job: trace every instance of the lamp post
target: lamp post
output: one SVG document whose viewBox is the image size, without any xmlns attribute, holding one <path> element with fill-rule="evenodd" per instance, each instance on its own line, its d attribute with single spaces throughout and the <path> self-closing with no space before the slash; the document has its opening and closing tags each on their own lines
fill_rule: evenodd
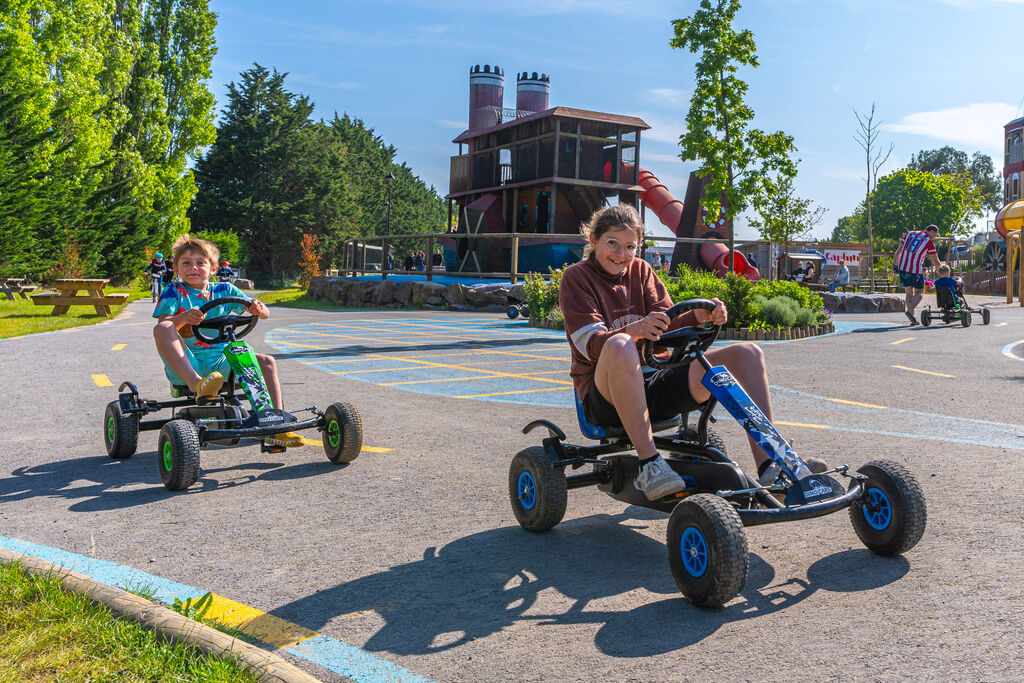
<svg viewBox="0 0 1024 683">
<path fill-rule="evenodd" d="M 391 218 L 392 188 L 392 184 L 396 177 L 390 171 L 385 178 L 387 185 L 386 218 L 386 222 L 385 231 L 386 237 L 383 244 L 382 257 L 382 280 L 386 278 L 390 266 L 388 257 L 390 252 Z"/>
</svg>

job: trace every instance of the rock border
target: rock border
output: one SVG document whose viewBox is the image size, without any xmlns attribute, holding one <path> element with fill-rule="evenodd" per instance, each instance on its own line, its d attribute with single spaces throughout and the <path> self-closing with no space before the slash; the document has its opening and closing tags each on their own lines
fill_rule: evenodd
<svg viewBox="0 0 1024 683">
<path fill-rule="evenodd" d="M 84 575 L 35 557 L 0 548 L 0 561 L 17 563 L 26 570 L 37 575 L 51 574 L 60 578 L 62 590 L 85 596 L 93 602 L 102 604 L 115 613 L 139 623 L 167 639 L 185 641 L 210 654 L 235 657 L 255 671 L 263 681 L 286 683 L 323 683 L 319 679 L 308 674 L 278 655 L 228 635 L 211 627 L 177 613 L 169 608 L 118 588 L 103 583 Z"/>
<path fill-rule="evenodd" d="M 836 331 L 832 322 L 822 324 L 806 326 L 801 326 L 785 329 L 775 329 L 771 330 L 743 328 L 723 328 L 720 332 L 718 339 L 725 340 L 745 340 L 749 341 L 770 340 L 790 340 L 830 334 Z"/>
<path fill-rule="evenodd" d="M 366 280 L 349 277 L 319 276 L 312 278 L 306 294 L 316 300 L 336 303 L 349 307 L 402 308 L 414 307 L 430 310 L 446 310 L 468 312 L 504 313 L 511 304 L 520 305 L 525 299 L 523 285 L 486 284 L 471 286 L 455 283 L 447 285 L 431 281 Z"/>
</svg>

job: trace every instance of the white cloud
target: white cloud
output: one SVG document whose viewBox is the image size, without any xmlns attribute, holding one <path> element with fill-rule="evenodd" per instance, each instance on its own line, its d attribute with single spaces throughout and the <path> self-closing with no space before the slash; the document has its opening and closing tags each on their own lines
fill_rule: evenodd
<svg viewBox="0 0 1024 683">
<path fill-rule="evenodd" d="M 646 91 L 645 95 L 648 99 L 660 102 L 664 102 L 674 105 L 683 105 L 688 103 L 689 99 L 689 92 L 685 90 L 666 88 L 657 88 Z"/>
<path fill-rule="evenodd" d="M 892 132 L 924 136 L 973 147 L 966 152 L 979 150 L 995 158 L 1001 156 L 1002 148 L 1002 127 L 1017 116 L 1017 107 L 1003 103 L 979 103 L 944 110 L 907 114 L 899 123 L 883 124 L 882 129 Z"/>
<path fill-rule="evenodd" d="M 684 123 L 681 116 L 679 121 L 672 121 L 665 119 L 655 117 L 648 113 L 641 113 L 636 115 L 652 127 L 648 130 L 642 132 L 642 141 L 653 141 L 667 143 L 673 145 L 678 145 L 679 138 L 683 131 Z"/>
<path fill-rule="evenodd" d="M 467 123 L 462 120 L 453 120 L 441 119 L 436 121 L 436 123 L 444 128 L 458 130 L 465 130 L 467 127 Z"/>
</svg>

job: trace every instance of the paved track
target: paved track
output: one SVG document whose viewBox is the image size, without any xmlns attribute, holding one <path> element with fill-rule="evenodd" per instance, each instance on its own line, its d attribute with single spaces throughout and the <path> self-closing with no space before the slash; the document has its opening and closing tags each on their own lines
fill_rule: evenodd
<svg viewBox="0 0 1024 683">
<path fill-rule="evenodd" d="M 551 418 L 581 443 L 564 386 L 567 351 L 563 338 L 494 316 L 394 311 L 311 312 L 279 308 L 250 338 L 258 350 L 278 353 L 287 408 L 349 400 L 360 408 L 369 451 L 343 469 L 329 465 L 318 446 L 262 457 L 255 446 L 203 451 L 203 476 L 190 491 L 172 495 L 161 486 L 155 463 L 156 433 L 143 433 L 136 457 L 119 463 L 105 458 L 100 431 L 104 406 L 117 392 L 95 381 L 132 379 L 146 397 L 167 391 L 151 340 L 148 304 L 134 304 L 117 320 L 78 330 L 0 341 L 0 374 L 7 389 L 0 475 L 0 534 L 114 562 L 216 593 L 360 648 L 432 680 L 653 680 L 866 678 L 1011 679 L 1020 674 L 1024 604 L 1021 574 L 1024 423 L 1019 406 L 1024 310 L 996 304 L 992 326 L 908 328 L 902 315 L 865 317 L 894 327 L 765 346 L 779 427 L 803 452 L 857 465 L 879 456 L 903 462 L 917 474 L 929 503 L 929 527 L 921 544 L 903 558 L 881 559 L 861 547 L 845 513 L 812 521 L 747 529 L 752 566 L 743 594 L 720 611 L 698 611 L 678 596 L 666 564 L 664 515 L 622 505 L 593 489 L 572 490 L 565 521 L 548 534 L 532 535 L 516 526 L 507 501 L 507 469 L 511 454 L 538 441 L 520 428 L 535 417 Z M 745 467 L 751 463 L 739 429 L 725 421 L 719 424 L 733 456 Z M 292 659 L 326 680 L 339 678 L 328 670 Z"/>
</svg>

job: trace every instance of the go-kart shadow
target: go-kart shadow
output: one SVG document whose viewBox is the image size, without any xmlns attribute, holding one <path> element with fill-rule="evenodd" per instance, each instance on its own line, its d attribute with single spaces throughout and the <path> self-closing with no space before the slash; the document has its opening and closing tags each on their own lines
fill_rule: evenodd
<svg viewBox="0 0 1024 683">
<path fill-rule="evenodd" d="M 664 533 L 664 514 L 632 506 L 619 515 L 598 514 L 566 521 L 545 534 L 532 534 L 514 525 L 486 531 L 456 540 L 440 549 L 428 548 L 421 559 L 337 585 L 272 610 L 273 615 L 319 631 L 335 619 L 364 619 L 374 614 L 385 622 L 361 647 L 369 651 L 411 655 L 440 652 L 498 632 L 519 622 L 547 625 L 598 624 L 597 647 L 612 656 L 633 657 L 681 649 L 703 640 L 725 623 L 771 614 L 806 598 L 820 588 L 844 591 L 866 590 L 894 581 L 908 571 L 906 560 L 878 558 L 866 550 L 840 553 L 819 561 L 809 570 L 809 581 L 793 578 L 774 585 L 775 570 L 759 556 L 751 554 L 751 569 L 740 601 L 720 610 L 706 611 L 692 606 L 679 593 L 668 569 L 664 543 L 637 531 L 653 524 L 659 538 Z M 663 600 L 626 611 L 593 610 L 590 604 L 640 588 L 665 596 Z M 550 588 L 565 596 L 568 607 L 551 614 L 552 599 L 546 596 L 543 610 L 537 606 L 540 594 Z"/>
<path fill-rule="evenodd" d="M 197 486 L 178 492 L 168 491 L 160 481 L 155 451 L 141 452 L 127 460 L 113 460 L 105 456 L 93 456 L 55 461 L 41 465 L 14 469 L 9 477 L 0 478 L 0 503 L 44 497 L 75 501 L 67 508 L 71 512 L 86 512 L 116 510 L 154 503 L 172 496 L 201 494 L 263 480 L 293 480 L 333 473 L 345 467 L 331 464 L 326 459 L 288 464 L 253 459 L 231 464 L 216 455 L 218 449 L 203 451 L 204 463 Z M 230 473 L 231 478 L 220 482 L 215 476 Z"/>
</svg>

